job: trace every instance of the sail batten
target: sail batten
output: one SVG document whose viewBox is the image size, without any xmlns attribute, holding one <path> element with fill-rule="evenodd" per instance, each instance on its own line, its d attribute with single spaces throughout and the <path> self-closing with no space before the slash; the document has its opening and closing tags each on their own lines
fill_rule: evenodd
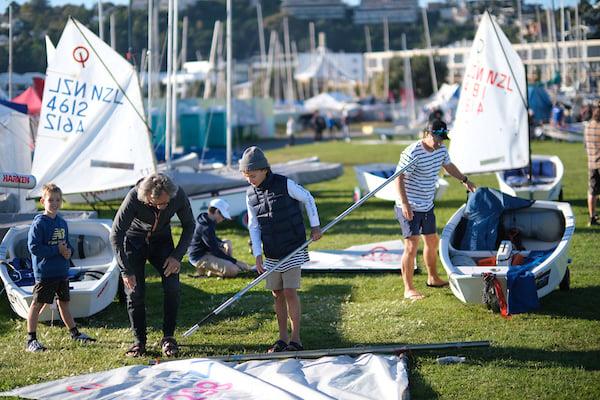
<svg viewBox="0 0 600 400">
<path fill-rule="evenodd" d="M 69 19 L 48 65 L 32 171 L 39 183 L 29 195 L 39 197 L 41 185 L 52 181 L 59 186 L 65 194 L 96 192 L 132 186 L 142 177 L 156 170 L 146 123 L 138 78 L 133 66 L 85 27 L 74 19 Z"/>
<path fill-rule="evenodd" d="M 522 61 L 504 34 L 491 18 L 490 14 L 486 12 L 483 16 L 475 37 L 466 65 L 454 126 L 450 135 L 451 141 L 449 150 L 452 161 L 465 173 L 484 173 L 524 167 L 529 161 L 527 110 L 522 97 L 525 92 L 525 70 Z"/>
</svg>

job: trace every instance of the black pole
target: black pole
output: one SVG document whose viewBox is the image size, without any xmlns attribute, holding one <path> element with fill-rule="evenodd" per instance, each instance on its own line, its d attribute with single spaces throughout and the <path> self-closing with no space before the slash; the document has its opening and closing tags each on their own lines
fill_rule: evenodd
<svg viewBox="0 0 600 400">
<path fill-rule="evenodd" d="M 134 64 L 133 59 L 132 35 L 132 0 L 129 0 L 128 7 L 128 48 L 127 53 L 125 58 L 133 64 Z"/>
<path fill-rule="evenodd" d="M 529 109 L 528 90 L 528 67 L 524 62 L 525 74 L 525 92 L 526 96 L 525 98 L 526 102 L 527 120 L 528 142 L 528 178 L 529 186 L 531 187 L 533 183 L 532 157 L 531 140 L 531 129 Z M 530 200 L 533 195 L 530 189 Z"/>
<path fill-rule="evenodd" d="M 267 360 L 293 358 L 302 358 L 304 359 L 343 355 L 355 356 L 367 353 L 386 354 L 397 354 L 407 352 L 473 348 L 486 347 L 490 347 L 490 341 L 484 341 L 455 342 L 443 343 L 419 344 L 403 344 L 377 345 L 343 348 L 313 350 L 293 351 L 288 351 L 273 353 L 243 354 L 208 357 L 208 358 L 228 362 L 241 362 L 253 360 Z"/>
</svg>

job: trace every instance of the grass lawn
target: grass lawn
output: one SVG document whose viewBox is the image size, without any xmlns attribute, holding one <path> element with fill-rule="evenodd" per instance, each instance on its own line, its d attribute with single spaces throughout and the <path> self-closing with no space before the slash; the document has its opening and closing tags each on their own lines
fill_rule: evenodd
<svg viewBox="0 0 600 400">
<path fill-rule="evenodd" d="M 571 291 L 556 291 L 543 298 L 539 312 L 516 315 L 509 320 L 493 314 L 482 305 L 464 305 L 447 289 L 425 288 L 426 274 L 415 275 L 417 286 L 428 298 L 417 302 L 404 301 L 401 277 L 396 273 L 304 274 L 301 292 L 303 342 L 307 349 L 402 343 L 412 344 L 480 340 L 491 340 L 491 348 L 417 353 L 411 372 L 411 393 L 414 399 L 539 399 L 600 399 L 600 250 L 598 228 L 587 228 L 587 170 L 585 154 L 581 144 L 539 142 L 532 145 L 537 154 L 558 154 L 565 164 L 564 197 L 573 207 L 576 218 L 576 232 L 572 242 Z M 82 330 L 98 339 L 97 344 L 86 346 L 73 343 L 62 325 L 41 324 L 37 335 L 50 350 L 42 354 L 30 354 L 23 351 L 27 324 L 12 312 L 5 295 L 0 298 L 0 390 L 133 364 L 148 363 L 147 359 L 128 359 L 123 354 L 132 339 L 124 306 L 116 302 L 97 315 L 78 321 Z M 182 303 L 177 334 L 182 348 L 182 358 L 225 354 L 261 352 L 276 339 L 277 331 L 270 293 L 260 284 L 188 339 L 180 334 L 241 289 L 253 278 L 249 275 L 227 280 L 210 278 L 196 279 L 188 277 L 193 271 L 186 258 L 182 274 Z M 324 161 L 343 162 L 346 174 L 335 180 L 307 186 L 316 198 L 323 226 L 349 207 L 356 182 L 352 165 L 370 162 L 396 162 L 403 145 L 363 145 L 356 141 L 351 143 L 331 142 L 284 148 L 267 152 L 270 162 L 276 162 L 316 155 Z M 341 249 L 351 245 L 399 238 L 399 227 L 393 216 L 392 203 L 372 199 L 331 229 L 312 249 Z M 149 269 L 147 301 L 150 345 L 161 338 L 162 294 L 157 276 Z M 436 204 L 438 233 L 456 209 L 465 201 L 464 188 L 451 178 L 451 185 L 443 200 Z M 248 233 L 232 221 L 219 227 L 219 235 L 233 240 L 238 256 L 247 262 L 252 262 L 247 246 Z M 466 364 L 438 365 L 434 358 L 443 355 L 465 355 Z M 495 176 L 471 176 L 478 185 L 496 187 Z M 105 211 L 101 215 L 111 217 L 115 212 Z"/>
</svg>

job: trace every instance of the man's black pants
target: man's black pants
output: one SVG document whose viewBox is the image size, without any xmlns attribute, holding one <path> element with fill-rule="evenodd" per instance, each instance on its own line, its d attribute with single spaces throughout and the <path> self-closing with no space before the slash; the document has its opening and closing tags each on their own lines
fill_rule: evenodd
<svg viewBox="0 0 600 400">
<path fill-rule="evenodd" d="M 180 302 L 180 287 L 179 274 L 172 274 L 165 278 L 163 267 L 165 261 L 172 253 L 174 246 L 171 235 L 163 235 L 149 239 L 134 237 L 125 237 L 125 249 L 130 265 L 134 271 L 136 279 L 136 288 L 132 291 L 125 288 L 127 299 L 127 309 L 132 329 L 136 339 L 136 343 L 146 344 L 146 329 L 147 325 L 146 318 L 145 291 L 145 265 L 148 260 L 161 276 L 163 291 L 163 333 L 165 337 L 174 335 L 178 310 Z"/>
</svg>

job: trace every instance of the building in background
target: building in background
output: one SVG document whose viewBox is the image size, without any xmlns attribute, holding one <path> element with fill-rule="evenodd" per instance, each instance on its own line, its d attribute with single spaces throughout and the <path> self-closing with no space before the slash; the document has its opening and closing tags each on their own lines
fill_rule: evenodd
<svg viewBox="0 0 600 400">
<path fill-rule="evenodd" d="M 342 19 L 346 17 L 346 13 L 348 6 L 340 0 L 282 0 L 281 9 L 284 13 L 299 19 Z"/>
<path fill-rule="evenodd" d="M 419 16 L 419 7 L 418 0 L 362 0 L 360 5 L 354 8 L 354 24 L 380 24 L 386 16 L 389 23 L 412 23 L 416 22 Z"/>
</svg>

